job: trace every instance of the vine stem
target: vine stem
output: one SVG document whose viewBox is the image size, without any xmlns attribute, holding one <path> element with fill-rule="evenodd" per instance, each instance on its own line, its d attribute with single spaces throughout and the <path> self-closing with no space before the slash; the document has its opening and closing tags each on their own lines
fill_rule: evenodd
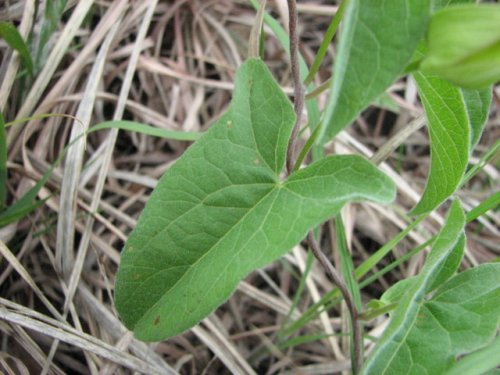
<svg viewBox="0 0 500 375">
<path fill-rule="evenodd" d="M 294 109 L 296 116 L 296 121 L 289 140 L 287 152 L 286 167 L 287 175 L 291 174 L 294 170 L 295 158 L 294 153 L 301 124 L 305 93 L 300 76 L 298 53 L 298 47 L 299 43 L 297 30 L 298 14 L 295 0 L 287 0 L 289 12 L 289 29 L 291 69 L 294 88 Z M 353 350 L 352 369 L 354 374 L 358 373 L 362 365 L 362 332 L 359 317 L 359 313 L 355 305 L 352 297 L 343 279 L 340 274 L 322 251 L 314 238 L 314 234 L 311 230 L 307 236 L 307 240 L 312 253 L 322 266 L 339 289 L 345 300 L 351 317 L 351 322 L 353 334 Z"/>
<path fill-rule="evenodd" d="M 291 70 L 294 88 L 294 108 L 296 116 L 296 120 L 288 145 L 286 167 L 288 174 L 292 173 L 294 167 L 295 151 L 297 139 L 300 128 L 304 103 L 304 90 L 300 76 L 300 72 L 298 54 L 298 45 L 299 45 L 297 29 L 298 14 L 295 0 L 288 0 L 289 18 L 290 57 L 291 65 Z"/>
<path fill-rule="evenodd" d="M 312 231 L 310 231 L 307 236 L 307 241 L 312 253 L 326 271 L 334 283 L 339 289 L 345 301 L 351 317 L 351 322 L 353 334 L 353 355 L 352 366 L 353 374 L 357 374 L 361 368 L 362 364 L 362 331 L 359 317 L 359 313 L 356 307 L 353 299 L 342 277 L 323 252 L 315 239 Z"/>
</svg>

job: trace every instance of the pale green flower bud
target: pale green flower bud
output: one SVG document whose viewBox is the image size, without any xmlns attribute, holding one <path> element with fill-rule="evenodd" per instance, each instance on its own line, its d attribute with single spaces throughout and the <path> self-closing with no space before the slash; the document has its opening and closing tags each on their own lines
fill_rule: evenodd
<svg viewBox="0 0 500 375">
<path fill-rule="evenodd" d="M 420 65 L 420 70 L 427 74 L 436 74 L 457 85 L 468 88 L 480 88 L 485 87 L 500 80 L 500 5 L 461 5 L 444 9 L 437 12 L 432 16 L 427 34 L 427 43 L 428 51 Z"/>
</svg>

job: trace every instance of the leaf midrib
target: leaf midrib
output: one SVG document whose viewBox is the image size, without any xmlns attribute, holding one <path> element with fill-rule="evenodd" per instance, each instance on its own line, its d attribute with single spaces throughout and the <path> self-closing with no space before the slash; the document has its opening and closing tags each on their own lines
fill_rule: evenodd
<svg viewBox="0 0 500 375">
<path fill-rule="evenodd" d="M 267 193 L 261 198 L 227 231 L 206 251 L 194 262 L 186 267 L 186 271 L 182 275 L 171 287 L 167 289 L 159 299 L 149 308 L 145 311 L 139 319 L 135 322 L 134 327 L 147 315 L 154 310 L 164 297 L 167 294 L 172 290 L 176 288 L 177 285 L 183 281 L 189 271 L 204 259 L 219 244 L 229 234 L 254 210 L 269 196 L 276 191 L 276 188 L 271 188 L 269 192 Z"/>
</svg>

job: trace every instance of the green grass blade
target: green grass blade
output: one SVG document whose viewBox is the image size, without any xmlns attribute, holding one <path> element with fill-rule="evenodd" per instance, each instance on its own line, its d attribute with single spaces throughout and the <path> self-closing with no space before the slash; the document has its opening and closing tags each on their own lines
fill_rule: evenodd
<svg viewBox="0 0 500 375">
<path fill-rule="evenodd" d="M 292 315 L 296 310 L 300 301 L 300 299 L 304 292 L 306 287 L 306 281 L 312 267 L 314 260 L 313 254 L 309 251 L 307 254 L 306 262 L 304 271 L 301 275 L 299 281 L 299 285 L 296 292 L 294 294 L 293 300 L 287 315 L 283 321 L 282 326 L 277 334 L 277 342 L 282 343 L 287 342 L 287 336 L 288 326 L 291 322 Z"/>
<path fill-rule="evenodd" d="M 500 153 L 500 140 L 497 140 L 493 146 L 482 156 L 478 163 L 469 169 L 465 175 L 462 180 L 461 185 L 462 186 L 473 177 L 483 169 L 486 164 L 497 157 Z"/>
<path fill-rule="evenodd" d="M 0 227 L 4 226 L 21 219 L 42 205 L 44 201 L 37 200 L 37 196 L 42 187 L 46 184 L 55 169 L 61 162 L 69 149 L 80 137 L 78 137 L 67 145 L 60 154 L 56 160 L 42 177 L 27 193 L 12 205 L 10 206 L 0 213 Z"/>
<path fill-rule="evenodd" d="M 41 28 L 35 54 L 36 71 L 38 70 L 45 64 L 48 52 L 47 43 L 54 32 L 57 29 L 67 3 L 67 0 L 51 0 L 46 2 L 45 10 L 41 24 Z"/>
<path fill-rule="evenodd" d="M 403 239 L 425 219 L 427 215 L 423 215 L 412 222 L 402 231 L 398 233 L 395 237 L 390 240 L 379 249 L 360 265 L 356 268 L 355 273 L 356 277 L 359 279 L 361 278 L 372 269 Z"/>
<path fill-rule="evenodd" d="M 24 64 L 28 71 L 32 75 L 33 73 L 33 63 L 28 47 L 16 28 L 12 23 L 8 22 L 0 22 L 0 38 L 3 38 L 10 47 L 18 52 Z"/>
<path fill-rule="evenodd" d="M 299 169 L 301 167 L 302 163 L 309 152 L 314 145 L 316 139 L 319 133 L 320 128 L 318 125 L 313 131 L 313 132 L 306 142 L 304 146 L 298 156 L 293 169 L 295 171 Z"/>
<path fill-rule="evenodd" d="M 315 303 L 311 306 L 303 313 L 301 317 L 290 324 L 284 329 L 283 334 L 286 335 L 290 335 L 306 326 L 310 321 L 317 319 L 322 312 L 327 311 L 331 308 L 339 304 L 342 300 L 339 293 L 338 289 L 333 289 L 333 290 L 324 295 L 319 301 Z"/>
<path fill-rule="evenodd" d="M 370 276 L 364 280 L 360 282 L 360 288 L 362 289 L 371 284 L 378 279 L 409 259 L 423 250 L 428 246 L 432 245 L 436 238 L 435 236 L 428 240 L 424 243 L 413 249 L 399 258 L 393 261 L 388 265 L 383 268 L 374 274 Z"/>
<path fill-rule="evenodd" d="M 115 128 L 117 129 L 135 132 L 142 134 L 160 138 L 182 141 L 191 141 L 193 142 L 199 139 L 203 133 L 199 132 L 190 132 L 169 130 L 156 127 L 147 124 L 134 121 L 124 120 L 115 120 L 113 121 L 106 121 L 91 127 L 87 132 L 90 133 L 97 131 Z M 43 114 L 35 116 L 19 119 L 5 124 L 5 127 L 7 127 L 33 120 L 38 120 L 50 117 L 67 117 L 77 121 L 80 121 L 73 116 L 64 114 Z"/>
<path fill-rule="evenodd" d="M 294 312 L 297 308 L 300 301 L 300 297 L 301 297 L 306 287 L 306 281 L 308 276 L 310 272 L 314 261 L 314 257 L 310 251 L 307 254 L 305 269 L 301 276 L 299 281 L 299 285 L 296 292 L 294 293 L 294 297 L 292 301 L 292 304 L 283 324 L 285 326 L 290 320 Z"/>
<path fill-rule="evenodd" d="M 52 117 L 62 117 L 71 119 L 75 121 L 80 121 L 77 117 L 70 115 L 66 114 L 50 113 L 45 113 L 47 114 L 42 114 L 16 119 L 7 123 L 5 123 L 5 128 L 6 128 L 19 124 L 26 123 L 33 120 L 40 120 Z"/>
<path fill-rule="evenodd" d="M 343 0 L 340 5 L 337 11 L 329 25 L 326 31 L 322 42 L 314 60 L 312 64 L 309 72 L 307 76 L 304 81 L 304 84 L 307 85 L 311 83 L 317 73 L 331 43 L 334 37 L 340 23 L 342 19 L 344 11 L 346 5 L 349 0 Z"/>
<path fill-rule="evenodd" d="M 39 201 L 36 199 L 40 190 L 48 181 L 55 167 L 57 167 L 68 150 L 80 137 L 78 137 L 65 147 L 57 159 L 42 177 L 25 195 L 12 205 L 7 208 L 0 213 L 0 227 L 4 226 L 21 219 L 42 205 L 44 201 Z M 196 141 L 202 134 L 194 132 L 184 132 L 161 129 L 146 124 L 130 121 L 107 121 L 91 127 L 86 134 L 107 129 L 116 128 L 124 130 L 137 132 L 143 134 L 161 138 L 185 141 Z"/>
<path fill-rule="evenodd" d="M 321 334 L 305 335 L 296 337 L 288 340 L 280 344 L 279 343 L 279 348 L 283 350 L 287 349 L 292 348 L 299 345 L 317 341 L 319 340 L 323 340 L 335 335 L 323 333 Z"/>
<path fill-rule="evenodd" d="M 483 201 L 478 205 L 468 212 L 466 218 L 467 222 L 470 222 L 476 219 L 482 215 L 486 212 L 492 209 L 498 208 L 500 205 L 500 192 L 496 192 L 489 197 Z"/>
<path fill-rule="evenodd" d="M 176 131 L 158 128 L 142 123 L 132 121 L 120 120 L 110 121 L 101 123 L 91 127 L 88 132 L 90 133 L 101 130 L 114 128 L 124 130 L 135 132 L 155 137 L 168 139 L 182 141 L 196 141 L 201 137 L 202 133 L 198 132 L 194 132 Z"/>
<path fill-rule="evenodd" d="M 336 247 L 339 252 L 341 263 L 341 272 L 349 291 L 353 298 L 353 300 L 358 311 L 361 310 L 362 306 L 361 296 L 358 282 L 355 276 L 351 254 L 347 246 L 347 242 L 344 224 L 341 214 L 336 215 L 335 222 Z"/>
<path fill-rule="evenodd" d="M 2 212 L 0 214 L 0 228 L 20 220 L 44 204 L 45 200 L 36 200 L 36 196 L 40 190 L 43 186 L 43 184 L 37 184 L 29 190 L 23 197 L 11 206 L 10 206 Z M 34 196 L 34 199 L 30 199 Z"/>
<path fill-rule="evenodd" d="M 357 311 L 361 311 L 362 305 L 360 290 L 357 280 L 354 274 L 354 269 L 351 254 L 348 248 L 345 228 L 343 222 L 342 215 L 338 214 L 335 219 L 335 234 L 336 248 L 339 253 L 341 264 L 341 273 L 351 296 L 354 304 Z M 350 348 L 352 367 L 356 368 L 355 357 L 356 350 L 355 347 L 355 338 L 353 326 L 355 323 L 351 315 L 349 322 L 351 335 L 350 340 Z M 361 345 L 359 356 L 363 357 L 363 345 Z"/>
<path fill-rule="evenodd" d="M 3 115 L 0 111 L 0 212 L 5 208 L 7 195 L 7 151 L 5 126 Z"/>
</svg>

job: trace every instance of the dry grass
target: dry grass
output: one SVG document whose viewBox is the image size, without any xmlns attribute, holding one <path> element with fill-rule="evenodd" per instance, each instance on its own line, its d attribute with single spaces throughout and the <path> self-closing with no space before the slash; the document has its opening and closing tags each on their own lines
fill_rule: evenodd
<svg viewBox="0 0 500 375">
<path fill-rule="evenodd" d="M 299 245 L 280 261 L 249 275 L 231 299 L 197 327 L 171 340 L 149 345 L 136 341 L 120 322 L 112 303 L 114 279 L 121 249 L 156 181 L 190 144 L 186 142 L 168 141 L 128 132 L 111 130 L 94 133 L 77 141 L 38 196 L 46 202 L 26 218 L 0 230 L 0 370 L 9 373 L 85 374 L 168 373 L 196 374 L 255 373 L 334 374 L 349 369 L 349 348 L 341 333 L 347 330 L 348 315 L 342 305 L 327 309 L 297 332 L 303 335 L 327 333 L 335 335 L 288 347 L 278 346 L 278 338 L 296 294 L 301 274 L 305 271 L 307 252 Z M 16 78 L 21 69 L 17 56 L 0 40 L 0 108 L 7 121 L 48 113 L 75 115 L 76 119 L 54 116 L 15 125 L 8 129 L 9 203 L 18 199 L 43 175 L 69 142 L 90 126 L 111 119 L 132 119 L 170 130 L 204 131 L 227 109 L 235 71 L 246 55 L 248 39 L 256 14 L 246 1 L 69 0 L 67 10 L 47 48 L 49 55 L 35 80 Z M 351 205 L 344 209 L 349 242 L 357 265 L 407 225 L 401 214 L 416 202 L 424 184 L 428 166 L 428 139 L 422 128 L 405 141 L 405 152 L 392 152 L 382 167 L 398 183 L 398 201 L 393 206 Z M 389 90 L 400 107 L 399 115 L 373 106 L 334 144 L 327 145 L 330 152 L 355 152 L 371 157 L 386 141 L 422 113 L 412 82 L 398 82 Z M 329 1 L 299 1 L 301 52 L 310 63 L 335 8 Z M 498 213 L 489 219 L 469 224 L 467 252 L 462 268 L 484 262 L 500 255 Z M 37 34 L 43 17 L 33 1 L 9 0 L 0 4 L 0 19 L 14 22 L 24 36 Z M 498 170 L 490 164 L 459 193 L 468 210 L 497 189 Z M 291 318 L 296 319 L 333 287 L 323 271 L 315 263 Z M 266 61 L 285 90 L 290 93 L 290 71 L 285 51 L 266 27 Z M 389 284 L 417 273 L 423 258 L 423 252 L 363 290 L 364 301 L 377 297 Z M 438 212 L 412 231 L 381 267 L 421 243 L 438 230 L 443 219 Z M 500 127 L 500 94 L 498 87 L 489 126 L 473 161 L 498 138 Z M 286 1 L 276 0 L 269 4 L 272 14 L 286 26 Z M 332 45 L 316 84 L 328 79 L 334 52 Z M 385 317 L 367 323 L 366 332 L 378 336 L 386 323 Z M 324 249 L 337 262 L 330 236 L 325 236 Z M 317 99 L 324 104 L 327 92 Z M 368 352 L 372 346 L 370 340 L 365 341 Z"/>
</svg>

